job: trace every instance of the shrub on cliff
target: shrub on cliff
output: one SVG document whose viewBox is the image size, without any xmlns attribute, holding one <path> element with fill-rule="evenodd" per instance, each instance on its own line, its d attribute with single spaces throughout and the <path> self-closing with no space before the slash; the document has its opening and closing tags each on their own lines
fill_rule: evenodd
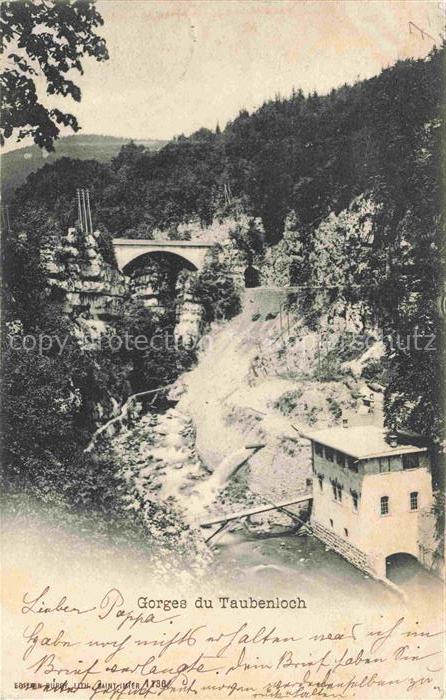
<svg viewBox="0 0 446 700">
<path fill-rule="evenodd" d="M 23 324 L 11 324 L 4 335 L 2 352 L 3 362 L 2 444 L 4 472 L 10 487 L 35 489 L 40 493 L 64 491 L 65 476 L 71 472 L 74 479 L 80 483 L 81 475 L 70 465 L 81 452 L 94 425 L 92 412 L 95 405 L 107 394 L 113 393 L 118 397 L 123 389 L 124 373 L 113 361 L 106 347 L 88 349 L 82 346 L 75 334 L 74 324 L 61 314 L 56 304 L 51 304 L 40 314 L 36 324 L 24 330 Z"/>
<path fill-rule="evenodd" d="M 195 354 L 192 348 L 188 349 L 175 342 L 174 330 L 175 326 L 175 311 L 174 307 L 168 309 L 161 315 L 145 307 L 140 303 L 134 300 L 130 300 L 123 306 L 121 314 L 112 323 L 114 333 L 122 339 L 128 338 L 128 342 L 123 342 L 115 354 L 115 362 L 122 367 L 126 366 L 130 369 L 128 377 L 134 392 L 145 391 L 169 384 L 175 381 L 181 373 L 189 369 L 195 358 Z"/>
<path fill-rule="evenodd" d="M 252 262 L 254 256 L 263 254 L 265 247 L 265 234 L 262 222 L 260 218 L 240 216 L 229 232 L 229 239 L 233 241 L 236 247 L 246 254 L 248 262 Z"/>
<path fill-rule="evenodd" d="M 203 322 L 210 323 L 216 320 L 227 320 L 239 313 L 241 308 L 240 297 L 233 278 L 228 269 L 223 263 L 212 261 L 205 266 L 199 274 L 193 284 L 193 291 L 194 295 L 203 308 Z"/>
</svg>

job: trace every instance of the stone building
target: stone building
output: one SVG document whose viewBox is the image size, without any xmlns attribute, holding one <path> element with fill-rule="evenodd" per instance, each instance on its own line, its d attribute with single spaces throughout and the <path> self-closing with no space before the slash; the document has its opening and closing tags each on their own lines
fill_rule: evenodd
<svg viewBox="0 0 446 700">
<path fill-rule="evenodd" d="M 426 447 L 399 443 L 396 434 L 389 439 L 383 427 L 371 426 L 337 427 L 309 432 L 304 435 L 311 440 L 313 473 L 313 505 L 311 523 L 315 535 L 356 566 L 379 577 L 386 577 L 388 567 L 397 555 L 406 555 L 424 562 L 421 538 L 422 514 L 431 509 L 433 497 L 429 460 Z"/>
</svg>

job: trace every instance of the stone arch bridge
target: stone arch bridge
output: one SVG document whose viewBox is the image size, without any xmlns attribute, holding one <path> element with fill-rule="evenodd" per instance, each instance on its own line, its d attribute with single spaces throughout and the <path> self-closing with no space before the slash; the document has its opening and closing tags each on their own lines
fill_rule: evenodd
<svg viewBox="0 0 446 700">
<path fill-rule="evenodd" d="M 119 270 L 124 271 L 127 266 L 142 256 L 155 253 L 165 253 L 177 256 L 184 259 L 196 269 L 201 270 L 204 265 L 206 256 L 213 244 L 205 243 L 199 241 L 153 240 L 148 240 L 116 238 L 112 241 Z"/>
</svg>

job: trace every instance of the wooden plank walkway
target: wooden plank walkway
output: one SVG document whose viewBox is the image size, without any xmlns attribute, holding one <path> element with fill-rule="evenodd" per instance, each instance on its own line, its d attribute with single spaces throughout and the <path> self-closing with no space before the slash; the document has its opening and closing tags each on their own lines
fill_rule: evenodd
<svg viewBox="0 0 446 700">
<path fill-rule="evenodd" d="M 231 521 L 240 519 L 243 520 L 253 515 L 274 510 L 285 512 L 298 522 L 305 524 L 294 514 L 286 509 L 287 507 L 303 502 L 312 500 L 312 493 L 306 493 L 294 499 L 281 502 L 274 504 L 274 503 L 264 506 L 259 506 L 243 511 L 228 515 L 223 515 L 218 518 L 200 523 L 200 527 L 210 527 L 213 525 L 218 525 L 217 529 L 204 541 L 209 544 L 218 534 L 222 534 Z"/>
<path fill-rule="evenodd" d="M 210 527 L 213 525 L 219 525 L 221 526 L 207 541 L 211 539 L 230 522 L 238 519 L 242 519 L 260 513 L 267 512 L 273 510 L 282 510 L 289 506 L 303 502 L 312 500 L 313 497 L 311 492 L 302 495 L 294 499 L 281 502 L 274 504 L 274 503 L 264 506 L 259 506 L 232 514 L 222 515 L 217 518 L 199 523 L 201 527 Z"/>
</svg>

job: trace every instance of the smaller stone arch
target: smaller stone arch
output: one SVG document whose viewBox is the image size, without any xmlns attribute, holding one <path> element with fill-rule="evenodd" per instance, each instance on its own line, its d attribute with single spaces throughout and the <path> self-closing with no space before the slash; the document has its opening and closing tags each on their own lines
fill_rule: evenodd
<svg viewBox="0 0 446 700">
<path fill-rule="evenodd" d="M 396 552 L 389 555 L 385 558 L 386 576 L 387 578 L 396 583 L 401 583 L 412 578 L 419 573 L 422 568 L 419 561 L 415 555 L 407 552 Z"/>
</svg>

